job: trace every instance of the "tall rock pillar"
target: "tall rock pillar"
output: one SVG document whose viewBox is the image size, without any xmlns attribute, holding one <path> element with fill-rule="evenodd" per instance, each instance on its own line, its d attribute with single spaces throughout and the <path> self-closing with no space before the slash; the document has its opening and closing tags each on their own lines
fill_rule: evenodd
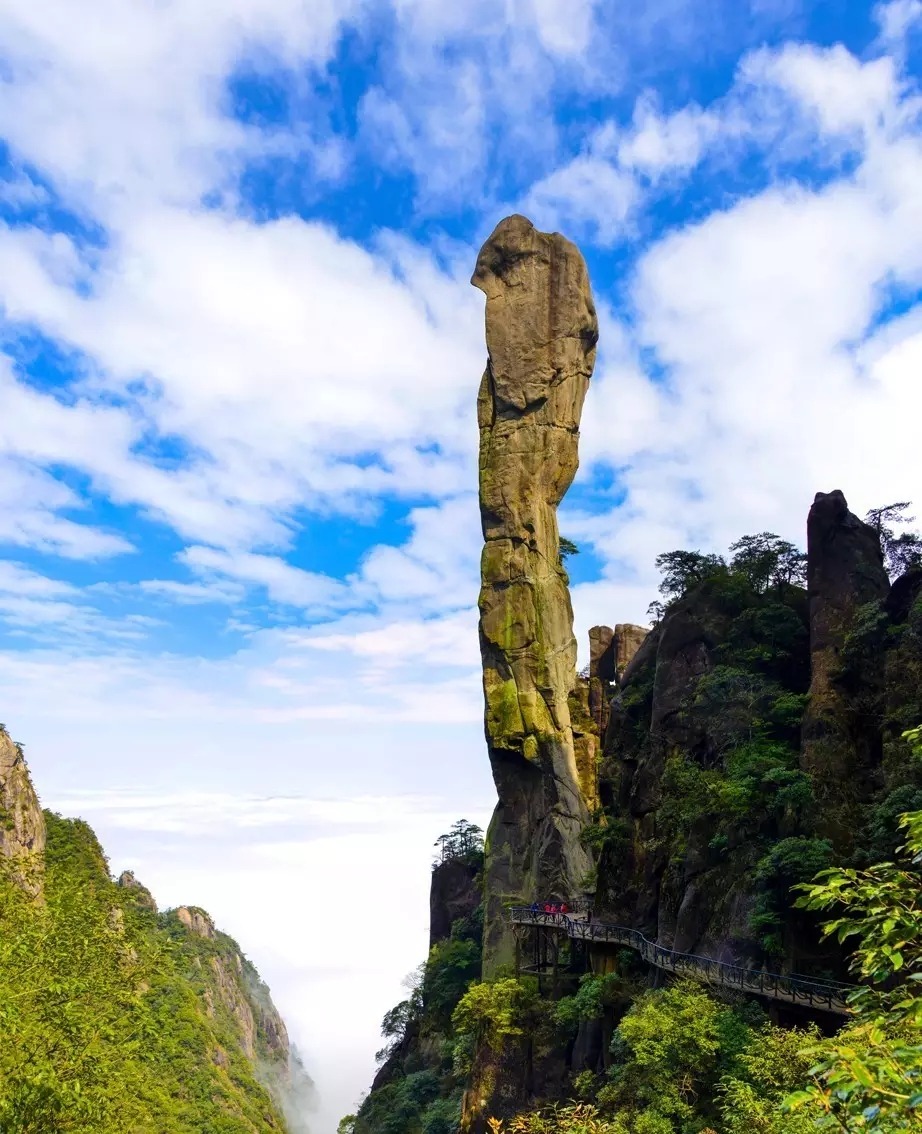
<svg viewBox="0 0 922 1134">
<path fill-rule="evenodd" d="M 889 587 L 877 532 L 850 512 L 841 490 L 817 494 L 808 516 L 807 535 L 811 674 L 810 697 L 802 728 L 802 766 L 810 775 L 819 805 L 819 829 L 841 849 L 848 848 L 854 833 L 857 807 L 861 799 L 866 799 L 879 767 L 880 735 L 876 725 L 854 710 L 849 694 L 839 679 L 839 656 L 858 606 L 886 597 Z"/>
<path fill-rule="evenodd" d="M 486 294 L 486 336 L 489 358 L 478 396 L 480 503 L 484 539 L 479 607 L 487 743 L 498 799 L 487 837 L 485 960 L 486 974 L 513 960 L 513 941 L 503 915 L 504 906 L 545 897 L 569 898 L 579 893 L 592 864 L 578 838 L 589 813 L 579 787 L 568 701 L 575 678 L 576 652 L 567 576 L 560 560 L 556 509 L 576 473 L 579 421 L 594 362 L 598 328 L 586 267 L 578 248 L 558 234 L 541 233 L 522 215 L 503 219 L 480 251 L 472 283 Z"/>
</svg>

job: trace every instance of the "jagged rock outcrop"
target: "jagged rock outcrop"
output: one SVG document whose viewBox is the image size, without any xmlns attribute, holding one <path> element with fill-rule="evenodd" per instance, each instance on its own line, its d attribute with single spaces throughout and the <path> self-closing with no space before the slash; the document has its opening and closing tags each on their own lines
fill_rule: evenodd
<svg viewBox="0 0 922 1134">
<path fill-rule="evenodd" d="M 604 737 L 610 715 L 610 703 L 615 687 L 648 634 L 647 628 L 632 624 L 618 624 L 613 628 L 600 625 L 589 629 L 590 650 L 589 671 L 589 713 L 594 721 L 599 736 Z"/>
<path fill-rule="evenodd" d="M 209 915 L 204 911 L 196 907 L 186 907 L 182 906 L 177 908 L 175 912 L 178 919 L 194 934 L 207 940 L 214 940 L 216 931 L 214 924 Z"/>
<path fill-rule="evenodd" d="M 589 815 L 579 786 L 568 700 L 574 681 L 576 654 L 567 576 L 560 559 L 556 509 L 576 473 L 579 420 L 595 358 L 597 320 L 585 264 L 577 248 L 558 234 L 539 233 L 525 217 L 511 216 L 500 223 L 480 251 L 472 281 L 486 296 L 486 335 L 489 358 L 478 395 L 480 504 L 484 541 L 479 609 L 487 743 L 499 800 L 487 838 L 485 968 L 488 973 L 513 958 L 513 943 L 501 912 L 506 902 L 529 902 L 541 895 L 566 897 L 579 891 L 591 864 L 578 836 Z"/>
<path fill-rule="evenodd" d="M 840 679 L 840 656 L 859 606 L 887 598 L 889 587 L 878 532 L 849 511 L 843 492 L 817 493 L 808 517 L 807 538 L 811 672 L 810 697 L 803 723 L 802 766 L 811 777 L 821 812 L 820 830 L 842 849 L 851 844 L 861 802 L 877 784 L 881 758 L 880 731 L 873 722 L 870 728 L 855 711 Z"/>
<path fill-rule="evenodd" d="M 459 919 L 470 917 L 481 904 L 483 896 L 479 883 L 481 868 L 479 863 L 460 858 L 450 858 L 433 868 L 430 890 L 430 926 L 429 947 L 448 939 L 451 933 L 452 924 Z"/>
<path fill-rule="evenodd" d="M 21 747 L 13 741 L 4 728 L 0 725 L 0 856 L 10 863 L 14 878 L 25 888 L 37 894 L 41 891 L 42 881 L 41 875 L 42 859 L 46 838 L 45 824 L 41 808 L 31 781 Z"/>
<path fill-rule="evenodd" d="M 127 870 L 122 872 L 117 881 L 119 887 L 129 892 L 134 903 L 138 906 L 156 913 L 157 909 L 157 904 L 150 891 L 136 879 L 133 871 Z"/>
</svg>

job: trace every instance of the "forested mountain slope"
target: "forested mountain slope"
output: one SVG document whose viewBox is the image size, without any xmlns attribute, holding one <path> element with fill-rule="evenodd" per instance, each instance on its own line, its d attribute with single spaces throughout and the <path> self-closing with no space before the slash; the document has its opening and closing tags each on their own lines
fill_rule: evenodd
<svg viewBox="0 0 922 1134">
<path fill-rule="evenodd" d="M 189 906 L 159 913 L 151 894 L 128 873 L 113 881 L 102 849 L 87 823 L 40 810 L 20 749 L 0 727 L 0 1129 L 5 1134 L 228 1134 L 299 1133 L 307 1129 L 296 1113 L 310 1090 L 310 1080 L 289 1047 L 286 1029 L 255 969 L 230 937 L 216 930 L 206 912 Z"/>
</svg>

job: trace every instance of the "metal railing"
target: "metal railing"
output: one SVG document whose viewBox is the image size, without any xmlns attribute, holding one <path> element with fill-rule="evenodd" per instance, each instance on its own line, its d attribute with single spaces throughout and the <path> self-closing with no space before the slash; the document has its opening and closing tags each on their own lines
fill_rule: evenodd
<svg viewBox="0 0 922 1134">
<path fill-rule="evenodd" d="M 775 974 L 733 965 L 697 955 L 673 951 L 648 940 L 637 930 L 528 907 L 514 907 L 509 911 L 513 924 L 552 928 L 564 932 L 572 939 L 588 942 L 623 945 L 637 952 L 648 963 L 663 970 L 788 1003 L 813 1007 L 840 1014 L 849 1013 L 848 997 L 858 986 L 810 977 Z"/>
</svg>

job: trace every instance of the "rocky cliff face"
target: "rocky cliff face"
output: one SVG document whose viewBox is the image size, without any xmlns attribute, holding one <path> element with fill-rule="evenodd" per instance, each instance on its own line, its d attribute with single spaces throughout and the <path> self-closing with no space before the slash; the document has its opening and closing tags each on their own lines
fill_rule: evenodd
<svg viewBox="0 0 922 1134">
<path fill-rule="evenodd" d="M 610 703 L 623 674 L 647 636 L 648 629 L 639 625 L 622 623 L 613 628 L 601 625 L 592 627 L 589 631 L 590 658 L 588 679 L 589 685 L 589 711 L 599 736 L 604 738 L 610 715 Z"/>
<path fill-rule="evenodd" d="M 488 972 L 512 960 L 512 940 L 502 915 L 504 903 L 579 892 L 591 863 L 578 838 L 589 813 L 579 785 L 568 698 L 574 684 L 576 655 L 567 577 L 560 560 L 556 509 L 576 473 L 579 420 L 595 357 L 597 322 L 585 264 L 577 248 L 558 234 L 539 233 L 523 216 L 512 216 L 501 222 L 480 251 L 472 282 L 485 293 L 488 360 L 477 403 L 480 434 L 480 501 L 484 543 L 479 609 L 487 743 L 499 800 L 487 839 L 485 965 Z"/>
<path fill-rule="evenodd" d="M 482 867 L 480 863 L 461 858 L 453 858 L 434 866 L 430 890 L 430 931 L 429 944 L 430 948 L 450 937 L 452 926 L 459 919 L 471 917 L 483 901 L 482 889 L 479 883 Z"/>
<path fill-rule="evenodd" d="M 849 512 L 843 494 L 819 492 L 808 517 L 807 590 L 786 582 L 754 585 L 743 571 L 721 571 L 674 602 L 628 663 L 611 706 L 601 765 L 600 797 L 612 821 L 600 856 L 597 901 L 600 916 L 641 929 L 667 947 L 737 963 L 831 972 L 838 968 L 835 952 L 820 947 L 814 930 L 790 908 L 789 887 L 835 860 L 846 861 L 879 830 L 888 792 L 908 793 L 913 779 L 898 732 L 913 723 L 920 704 L 898 675 L 920 672 L 922 615 L 916 609 L 922 573 L 910 571 L 891 588 L 883 566 L 878 533 Z M 610 671 L 608 635 L 594 631 L 598 670 Z"/>
<path fill-rule="evenodd" d="M 807 523 L 811 677 L 809 704 L 803 722 L 802 766 L 811 777 L 822 814 L 820 828 L 843 851 L 852 844 L 862 801 L 881 786 L 882 737 L 878 729 L 858 712 L 839 675 L 841 655 L 859 607 L 884 600 L 890 589 L 877 532 L 852 514 L 841 491 L 817 493 Z"/>
<path fill-rule="evenodd" d="M 32 784 L 21 749 L 0 725 L 0 856 L 8 861 L 15 877 L 22 886 L 38 894 L 41 888 L 41 859 L 45 847 L 46 833 L 42 811 Z"/>
<path fill-rule="evenodd" d="M 710 845 L 717 832 L 711 815 L 695 815 L 682 796 L 694 794 L 721 763 L 723 740 L 708 713 L 694 712 L 695 695 L 702 678 L 715 670 L 721 645 L 727 641 L 735 617 L 706 587 L 678 602 L 636 651 L 612 703 L 602 771 L 602 797 L 610 812 L 612 836 L 601 851 L 597 905 L 600 917 L 636 927 L 668 947 L 738 963 L 753 955 L 754 947 L 747 923 L 752 904 L 747 876 L 754 865 L 753 848 L 741 831 L 731 831 L 719 852 Z"/>
</svg>

